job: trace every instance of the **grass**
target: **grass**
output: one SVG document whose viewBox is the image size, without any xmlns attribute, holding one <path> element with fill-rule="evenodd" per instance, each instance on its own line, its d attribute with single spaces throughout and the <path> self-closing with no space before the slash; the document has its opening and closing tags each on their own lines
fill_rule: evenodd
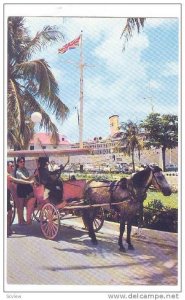
<svg viewBox="0 0 185 300">
<path fill-rule="evenodd" d="M 128 175 L 124 174 L 116 174 L 106 173 L 104 174 L 100 173 L 102 174 L 94 173 L 95 174 L 91 173 L 92 174 L 86 173 L 74 173 L 74 174 L 76 178 L 77 179 L 81 179 L 92 180 L 90 179 L 101 180 L 99 179 L 103 180 L 104 179 L 112 181 L 117 180 L 119 180 L 124 177 L 128 177 Z M 65 180 L 69 179 L 69 174 L 63 173 L 62 175 L 62 179 Z"/>
<path fill-rule="evenodd" d="M 146 207 L 148 203 L 154 200 L 155 199 L 160 200 L 164 206 L 171 208 L 178 208 L 178 193 L 173 193 L 169 196 L 164 196 L 162 193 L 153 191 L 149 191 L 147 194 L 147 198 L 144 202 L 144 207 Z"/>
</svg>

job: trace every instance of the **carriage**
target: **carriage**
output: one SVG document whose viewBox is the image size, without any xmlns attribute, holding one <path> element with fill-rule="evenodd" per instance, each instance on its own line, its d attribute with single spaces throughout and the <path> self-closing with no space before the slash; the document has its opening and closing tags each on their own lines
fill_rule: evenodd
<svg viewBox="0 0 185 300">
<path fill-rule="evenodd" d="M 143 170 L 132 175 L 128 178 L 122 178 L 117 181 L 97 181 L 92 179 L 91 181 L 81 180 L 70 180 L 63 181 L 63 191 L 60 203 L 55 205 L 50 199 L 45 204 L 37 202 L 33 216 L 40 224 L 41 230 L 46 239 L 55 239 L 59 231 L 60 226 L 60 222 L 66 215 L 81 216 L 91 239 L 93 244 L 97 244 L 96 232 L 100 230 L 104 222 L 104 209 L 109 209 L 112 207 L 118 211 L 120 215 L 120 232 L 118 242 L 120 251 L 125 252 L 125 248 L 123 244 L 123 236 L 125 229 L 125 222 L 127 222 L 127 236 L 126 240 L 128 245 L 128 249 L 133 250 L 134 248 L 131 242 L 131 231 L 133 220 L 139 210 L 141 211 L 143 206 L 143 202 L 146 198 L 148 189 L 152 185 L 165 196 L 171 196 L 171 188 L 161 170 L 158 166 L 148 166 Z M 90 153 L 88 149 L 76 149 L 72 150 L 50 150 L 44 151 L 44 153 L 47 157 L 56 155 L 63 156 L 82 155 Z M 8 151 L 8 157 L 27 156 L 36 157 L 43 156 L 43 152 L 42 150 L 34 151 L 23 150 L 21 151 Z M 61 169 L 55 171 L 56 180 L 61 176 Z M 39 191 L 35 190 L 35 194 L 37 201 L 39 197 Z"/>
<path fill-rule="evenodd" d="M 56 238 L 59 232 L 61 224 L 61 220 L 66 219 L 77 217 L 82 217 L 83 222 L 86 229 L 87 229 L 87 225 L 83 217 L 82 210 L 86 209 L 89 206 L 84 205 L 85 201 L 84 196 L 84 190 L 87 183 L 86 179 L 76 179 L 69 174 L 69 179 L 65 180 L 62 180 L 63 189 L 62 202 L 57 205 L 51 201 L 39 201 L 42 197 L 43 192 L 43 186 L 38 185 L 33 188 L 35 199 L 36 197 L 36 202 L 32 217 L 32 219 L 37 221 L 40 225 L 41 230 L 45 238 L 52 240 Z M 60 158 L 70 157 L 75 155 L 84 155 L 89 154 L 89 149 L 74 149 L 70 150 L 43 150 L 22 150 L 16 151 L 8 150 L 8 158 L 15 159 L 20 156 L 31 159 L 32 164 L 36 166 L 35 162 L 38 158 L 43 156 L 55 158 L 55 157 Z M 100 204 L 94 217 L 93 224 L 94 231 L 97 232 L 102 228 L 104 221 L 104 211 Z M 13 209 L 12 220 L 12 224 L 16 214 L 16 206 L 12 193 L 11 196 L 11 201 Z M 56 181 L 61 178 L 61 171 L 63 171 L 59 168 L 51 173 L 54 175 Z"/>
</svg>

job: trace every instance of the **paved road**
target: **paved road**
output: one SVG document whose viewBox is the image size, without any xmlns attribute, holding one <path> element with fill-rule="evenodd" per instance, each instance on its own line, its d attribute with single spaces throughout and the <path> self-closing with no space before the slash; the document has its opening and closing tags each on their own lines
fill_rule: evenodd
<svg viewBox="0 0 185 300">
<path fill-rule="evenodd" d="M 177 285 L 177 234 L 146 230 L 142 230 L 142 235 L 133 237 L 133 243 L 137 249 L 133 251 L 129 250 L 125 253 L 119 252 L 117 243 L 118 233 L 118 224 L 105 222 L 103 227 L 97 235 L 99 243 L 96 247 L 92 245 L 86 231 L 82 229 L 81 219 L 66 220 L 61 227 L 60 233 L 57 241 L 53 241 L 47 240 L 43 237 L 38 223 L 34 222 L 32 226 L 23 226 L 13 225 L 13 229 L 17 233 L 8 238 L 7 243 L 7 280 L 8 284 L 15 284 L 58 285 L 63 286 L 63 290 L 70 290 L 70 287 L 65 287 L 65 285 L 118 285 L 124 286 L 131 285 L 166 285 L 170 286 Z M 137 232 L 136 228 L 133 230 L 134 236 Z"/>
</svg>

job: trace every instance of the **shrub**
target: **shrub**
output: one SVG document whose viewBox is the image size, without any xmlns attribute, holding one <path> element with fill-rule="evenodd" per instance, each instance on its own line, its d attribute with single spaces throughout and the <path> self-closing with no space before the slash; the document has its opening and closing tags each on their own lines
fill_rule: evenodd
<svg viewBox="0 0 185 300">
<path fill-rule="evenodd" d="M 164 206 L 162 202 L 160 201 L 162 200 L 155 199 L 153 200 L 152 201 L 148 203 L 147 207 L 150 209 L 156 210 L 160 210 L 164 209 Z"/>
<path fill-rule="evenodd" d="M 149 203 L 145 208 L 144 206 L 143 215 L 143 227 L 159 230 L 163 231 L 176 232 L 177 232 L 177 230 L 178 210 L 164 206 L 162 202 L 159 200 L 155 199 Z"/>
</svg>

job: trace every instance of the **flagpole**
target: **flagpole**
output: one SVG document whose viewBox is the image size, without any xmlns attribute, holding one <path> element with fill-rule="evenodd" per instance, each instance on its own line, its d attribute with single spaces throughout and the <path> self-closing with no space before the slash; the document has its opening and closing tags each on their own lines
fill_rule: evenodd
<svg viewBox="0 0 185 300">
<path fill-rule="evenodd" d="M 83 54 L 82 39 L 82 35 L 83 31 L 81 31 L 81 35 L 80 52 L 80 108 L 79 125 L 79 147 L 82 148 L 83 148 L 83 69 L 84 67 Z"/>
<path fill-rule="evenodd" d="M 84 63 L 83 54 L 82 39 L 82 35 L 83 31 L 81 31 L 81 33 L 79 37 L 72 41 L 64 45 L 62 48 L 58 49 L 58 53 L 64 54 L 67 51 L 71 49 L 73 49 L 79 46 L 80 46 L 80 60 L 79 64 L 80 72 L 80 104 L 79 123 L 79 147 L 82 148 L 83 148 L 83 70 L 85 65 Z M 81 41 L 81 42 L 78 41 L 82 40 Z"/>
</svg>

